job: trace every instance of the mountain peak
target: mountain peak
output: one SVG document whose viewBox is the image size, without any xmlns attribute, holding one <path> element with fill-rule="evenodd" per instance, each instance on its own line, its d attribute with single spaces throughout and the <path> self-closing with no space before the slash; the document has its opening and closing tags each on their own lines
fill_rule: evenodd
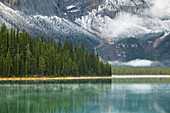
<svg viewBox="0 0 170 113">
<path fill-rule="evenodd" d="M 152 38 L 149 45 L 145 45 L 148 47 L 153 47 L 153 41 L 158 45 L 160 44 L 155 42 L 160 42 L 159 40 L 162 36 L 158 35 L 161 33 L 168 32 L 170 31 L 170 4 L 169 0 L 164 0 L 163 2 L 159 0 L 70 0 L 30 0 L 0 0 L 0 24 L 5 22 L 9 28 L 12 27 L 17 28 L 24 29 L 34 37 L 46 36 L 53 37 L 57 40 L 60 38 L 64 39 L 67 38 L 74 42 L 84 42 L 88 48 L 106 52 L 106 54 L 100 56 L 106 60 L 110 59 L 115 60 L 116 59 L 126 60 L 130 59 L 134 60 L 138 55 L 134 54 L 133 57 L 125 57 L 132 48 L 126 51 L 120 52 L 123 49 L 118 49 L 115 47 L 119 47 L 119 40 L 126 39 L 130 37 L 136 37 L 134 38 L 140 41 L 138 42 Z M 129 44 L 127 41 L 127 46 L 134 46 Z M 145 51 L 143 46 L 142 50 L 139 48 L 141 51 Z M 117 53 L 111 51 L 113 50 L 117 51 Z M 105 50 L 108 48 L 109 51 Z M 152 51 L 154 54 L 155 50 Z M 101 48 L 100 50 L 97 48 Z M 122 59 L 120 57 L 121 54 Z M 140 43 L 137 44 L 140 45 Z"/>
</svg>

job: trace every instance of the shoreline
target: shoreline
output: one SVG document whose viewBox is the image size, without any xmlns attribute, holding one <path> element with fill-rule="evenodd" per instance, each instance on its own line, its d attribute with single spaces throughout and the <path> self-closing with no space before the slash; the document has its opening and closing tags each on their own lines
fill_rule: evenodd
<svg viewBox="0 0 170 113">
<path fill-rule="evenodd" d="M 112 79 L 112 76 L 108 76 L 106 77 L 14 77 L 4 78 L 0 78 L 0 81 L 39 81 L 54 80 L 81 80 L 82 79 L 83 80 L 88 79 L 86 80 L 91 79 Z"/>
<path fill-rule="evenodd" d="M 112 75 L 113 78 L 170 78 L 170 75 Z"/>
<path fill-rule="evenodd" d="M 12 77 L 6 78 L 8 77 L 2 78 L 0 78 L 0 81 L 39 81 L 54 80 L 81 80 L 96 79 L 112 79 L 116 78 L 114 79 L 123 78 L 170 78 L 170 75 L 114 75 L 110 76 L 102 77 L 93 76 L 89 77 L 91 76 L 83 77 Z"/>
</svg>

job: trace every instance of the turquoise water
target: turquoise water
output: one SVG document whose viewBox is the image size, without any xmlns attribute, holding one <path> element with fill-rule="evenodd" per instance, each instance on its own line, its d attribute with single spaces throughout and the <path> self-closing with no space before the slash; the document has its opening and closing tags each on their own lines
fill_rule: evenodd
<svg viewBox="0 0 170 113">
<path fill-rule="evenodd" d="M 0 84 L 0 113 L 170 113 L 170 84 L 111 84 L 113 83 L 107 84 L 88 84 L 90 83 L 82 84 L 37 84 Z"/>
</svg>

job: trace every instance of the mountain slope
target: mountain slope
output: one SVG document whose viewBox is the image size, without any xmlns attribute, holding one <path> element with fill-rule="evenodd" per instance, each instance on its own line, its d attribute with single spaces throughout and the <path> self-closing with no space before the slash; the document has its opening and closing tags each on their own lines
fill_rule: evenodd
<svg viewBox="0 0 170 113">
<path fill-rule="evenodd" d="M 104 43 L 103 45 L 98 48 L 97 49 L 103 60 L 110 61 L 121 61 L 125 62 L 137 59 L 146 59 L 154 61 L 163 61 L 163 62 L 170 59 L 170 50 L 169 52 L 170 46 L 170 33 L 168 36 L 167 33 L 158 33 L 156 34 L 151 34 L 143 36 L 145 37 L 149 37 L 149 38 L 145 40 L 141 40 L 136 38 L 128 38 L 122 39 L 118 41 L 113 44 Z M 157 42 L 160 38 L 158 37 L 165 38 L 159 42 L 159 45 Z M 155 46 L 155 43 L 157 43 L 157 46 Z"/>
<path fill-rule="evenodd" d="M 33 0 L 0 0 L 2 2 L 12 8 L 25 14 L 30 16 L 34 15 L 49 16 L 47 17 L 56 16 L 61 17 L 76 23 L 80 25 L 84 29 L 104 38 L 108 39 L 117 40 L 123 37 L 123 38 L 132 36 L 136 36 L 140 34 L 144 34 L 161 32 L 166 30 L 170 31 L 170 4 L 169 0 L 165 0 L 162 2 L 159 0 L 71 0 L 73 1 L 65 0 L 48 0 L 48 4 L 46 0 L 37 1 Z"/>
<path fill-rule="evenodd" d="M 98 50 L 102 59 L 105 60 L 116 60 L 125 61 L 134 60 L 138 58 L 144 59 L 161 60 L 164 58 L 157 54 L 159 54 L 166 49 L 169 50 L 166 46 L 160 46 L 163 48 L 158 50 L 157 49 L 162 42 L 167 39 L 166 33 L 170 32 L 170 4 L 169 0 L 159 1 L 161 0 L 70 0 L 47 0 L 27 0 L 0 0 L 0 19 L 0 23 L 4 22 L 10 27 L 18 27 L 21 29 L 25 29 L 31 34 L 36 37 L 39 37 L 43 35 L 53 37 L 57 40 L 60 36 L 63 40 L 68 37 L 73 42 L 77 41 L 79 43 L 84 42 L 87 48 Z M 170 55 L 167 51 L 165 59 L 170 59 Z M 124 47 L 119 46 L 123 43 Z M 136 49 L 132 46 L 136 46 L 137 45 Z"/>
<path fill-rule="evenodd" d="M 87 47 L 92 48 L 99 44 L 99 42 L 97 39 L 97 37 L 91 34 L 87 31 L 83 29 L 77 25 L 63 18 L 61 18 L 57 16 L 53 16 L 47 17 L 49 16 L 35 15 L 25 15 L 25 14 L 14 10 L 8 7 L 2 3 L 0 1 L 0 23 L 1 25 L 4 21 L 6 23 L 8 27 L 12 27 L 16 28 L 19 27 L 20 29 L 24 29 L 30 34 L 35 37 L 46 36 L 54 37 L 56 39 L 61 38 L 61 36 L 63 41 L 66 37 L 74 42 L 76 41 L 79 42 L 84 42 Z"/>
<path fill-rule="evenodd" d="M 92 10 L 89 14 L 76 19 L 75 22 L 87 29 L 98 32 L 99 33 L 104 36 L 104 38 L 110 39 L 113 40 L 118 40 L 121 38 L 132 37 L 137 37 L 138 35 L 152 33 L 156 33 L 168 30 L 169 32 L 170 28 L 170 11 L 169 13 L 170 7 L 170 3 L 166 0 L 165 1 L 167 7 L 160 8 L 160 11 L 164 10 L 161 15 L 158 16 L 154 11 L 157 6 L 159 2 L 154 2 L 158 0 L 145 1 L 144 3 L 142 0 L 131 0 L 125 0 L 125 2 L 122 0 L 115 2 L 115 0 L 108 0 L 108 4 L 106 2 L 104 6 L 99 6 L 99 8 L 97 9 Z M 112 12 L 110 15 L 107 14 L 109 11 Z M 105 15 L 102 15 L 104 11 Z M 153 4 L 149 3 L 153 2 Z M 158 7 L 161 7 L 161 3 L 160 6 Z M 112 15 L 114 16 L 109 16 Z"/>
</svg>

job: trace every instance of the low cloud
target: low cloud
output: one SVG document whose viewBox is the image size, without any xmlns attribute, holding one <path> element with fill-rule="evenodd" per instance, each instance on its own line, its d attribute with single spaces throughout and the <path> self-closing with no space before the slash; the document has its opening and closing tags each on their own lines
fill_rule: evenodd
<svg viewBox="0 0 170 113">
<path fill-rule="evenodd" d="M 124 66 L 137 67 L 145 67 L 158 66 L 160 65 L 160 63 L 156 61 L 147 60 L 143 59 L 138 59 L 134 60 L 127 62 L 112 61 L 108 62 L 113 65 L 111 66 Z"/>
<path fill-rule="evenodd" d="M 149 14 L 153 17 L 159 18 L 162 19 L 170 19 L 170 0 L 150 0 L 150 1 L 153 5 L 150 10 L 150 13 Z"/>
<path fill-rule="evenodd" d="M 83 16 L 82 17 L 75 20 L 75 22 L 82 26 L 82 27 L 91 31 L 94 31 L 101 35 L 100 36 L 114 40 L 127 37 L 134 37 L 139 35 L 140 34 L 144 34 L 162 32 L 168 30 L 170 30 L 170 0 L 143 0 L 150 8 L 149 7 L 146 11 L 146 14 L 142 15 L 142 16 L 130 13 L 124 12 L 123 10 L 117 13 L 115 18 L 113 19 L 108 16 L 101 16 L 100 13 L 98 14 L 97 10 L 93 10 L 92 12 L 89 12 L 89 15 Z M 134 3 L 130 0 L 120 0 L 119 3 L 119 4 L 123 4 L 122 3 L 127 5 L 127 3 Z M 135 0 L 135 4 L 141 4 L 142 4 L 141 0 Z M 115 0 L 111 0 L 109 1 L 114 3 Z M 133 6 L 134 4 L 129 4 Z"/>
</svg>

